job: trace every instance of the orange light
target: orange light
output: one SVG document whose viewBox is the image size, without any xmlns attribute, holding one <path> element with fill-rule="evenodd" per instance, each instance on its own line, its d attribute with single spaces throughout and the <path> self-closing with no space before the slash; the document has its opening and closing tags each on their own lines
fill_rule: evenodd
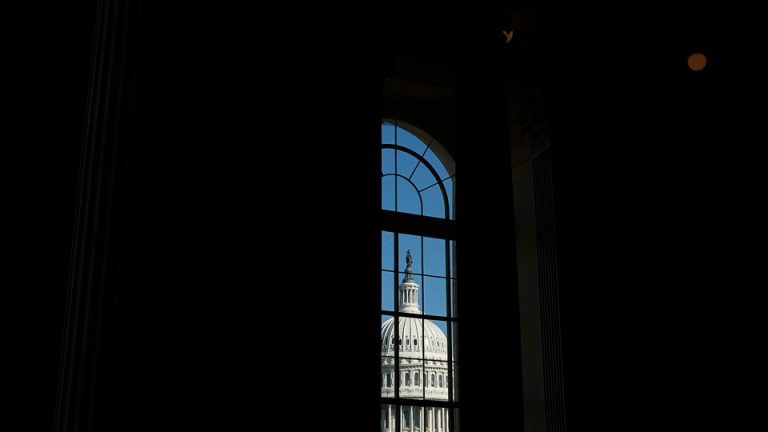
<svg viewBox="0 0 768 432">
<path fill-rule="evenodd" d="M 697 72 L 702 70 L 706 67 L 707 61 L 706 56 L 700 53 L 693 53 L 688 58 L 688 67 L 692 70 Z"/>
</svg>

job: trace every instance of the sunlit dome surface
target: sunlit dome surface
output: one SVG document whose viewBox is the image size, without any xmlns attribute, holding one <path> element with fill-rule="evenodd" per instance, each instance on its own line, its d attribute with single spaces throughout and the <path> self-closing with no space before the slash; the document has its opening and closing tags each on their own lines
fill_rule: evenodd
<svg viewBox="0 0 768 432">
<path fill-rule="evenodd" d="M 409 317 L 400 317 L 399 326 L 402 346 L 400 352 L 400 358 L 422 358 L 438 360 L 447 361 L 447 339 L 442 330 L 430 320 L 425 320 Z M 396 339 L 394 332 L 394 318 L 390 318 L 382 324 L 381 333 L 381 354 L 387 356 L 394 356 L 394 344 Z"/>
</svg>

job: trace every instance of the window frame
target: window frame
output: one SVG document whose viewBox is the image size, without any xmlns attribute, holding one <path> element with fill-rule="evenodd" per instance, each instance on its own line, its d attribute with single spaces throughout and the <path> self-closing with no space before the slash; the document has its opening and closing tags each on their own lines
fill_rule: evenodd
<svg viewBox="0 0 768 432">
<path fill-rule="evenodd" d="M 380 221 L 380 232 L 391 232 L 393 236 L 395 286 L 393 296 L 393 311 L 387 311 L 380 304 L 380 315 L 393 317 L 394 332 L 398 338 L 400 344 L 393 346 L 394 358 L 393 379 L 394 397 L 380 397 L 380 406 L 390 405 L 394 412 L 395 430 L 400 431 L 403 427 L 400 422 L 404 407 L 411 407 L 441 409 L 445 409 L 449 431 L 459 431 L 456 412 L 460 409 L 458 394 L 456 364 L 458 360 L 456 343 L 455 326 L 459 323 L 458 314 L 458 298 L 456 278 L 456 186 L 456 174 L 450 174 L 454 161 L 450 160 L 450 165 L 443 161 L 444 157 L 451 155 L 434 140 L 430 139 L 429 148 L 437 148 L 432 152 L 443 164 L 449 177 L 442 179 L 431 163 L 412 149 L 398 144 L 380 143 L 380 152 L 389 149 L 397 151 L 402 151 L 417 159 L 419 164 L 423 164 L 436 179 L 444 203 L 444 217 L 425 216 L 422 204 L 420 215 L 384 209 L 379 203 Z M 447 369 L 444 382 L 448 396 L 447 400 L 426 399 L 426 393 L 423 399 L 404 398 L 400 396 L 400 353 L 403 348 L 399 333 L 399 320 L 404 317 L 411 317 L 425 320 L 442 321 L 446 326 L 446 357 Z M 398 277 L 402 272 L 398 258 L 400 233 L 423 237 L 429 237 L 445 241 L 446 283 L 446 308 L 445 315 L 429 315 L 423 309 L 421 314 L 400 312 L 398 300 Z M 395 127 L 395 137 L 399 128 L 403 129 L 424 142 L 422 130 L 415 132 L 396 120 L 382 119 L 381 126 L 389 124 Z M 427 378 L 435 379 L 435 374 L 425 372 L 421 380 L 424 390 L 431 387 Z M 453 196 L 449 199 L 444 180 L 451 178 Z M 396 171 L 386 175 L 382 173 L 381 179 L 388 175 L 407 179 Z M 425 341 L 420 349 L 427 348 L 427 336 L 423 334 Z M 411 183 L 418 193 L 421 201 L 420 191 Z M 382 189 L 383 183 L 379 181 L 379 188 Z M 453 256 L 451 256 L 451 243 L 453 247 Z"/>
</svg>

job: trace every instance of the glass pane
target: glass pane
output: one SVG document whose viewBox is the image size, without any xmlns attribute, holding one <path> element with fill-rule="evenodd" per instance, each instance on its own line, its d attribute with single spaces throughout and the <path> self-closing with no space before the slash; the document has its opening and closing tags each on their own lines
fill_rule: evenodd
<svg viewBox="0 0 768 432">
<path fill-rule="evenodd" d="M 416 356 L 412 353 L 408 353 L 408 355 L 400 358 L 400 397 L 406 399 L 418 399 L 420 400 L 424 398 L 422 382 L 423 366 L 423 362 L 421 358 Z M 416 376 L 419 376 L 419 384 L 416 384 Z"/>
<path fill-rule="evenodd" d="M 448 369 L 446 361 L 432 360 L 427 359 L 425 368 L 426 370 L 428 381 L 425 393 L 426 399 L 431 400 L 435 400 L 448 401 L 448 392 L 447 379 Z"/>
<path fill-rule="evenodd" d="M 417 187 L 420 190 L 424 189 L 436 183 L 439 179 L 435 178 L 432 174 L 427 168 L 424 164 L 420 163 L 416 169 L 416 170 L 411 178 L 411 180 Z"/>
<path fill-rule="evenodd" d="M 446 331 L 447 329 L 446 322 L 441 320 L 425 320 L 425 357 L 424 365 L 426 382 L 425 385 L 425 399 L 448 400 L 448 393 L 446 381 L 447 367 L 447 356 L 446 352 L 447 344 Z"/>
<path fill-rule="evenodd" d="M 424 302 L 425 306 L 424 313 L 431 315 L 447 316 L 446 291 L 446 284 L 448 280 L 446 278 L 424 277 L 424 284 L 423 288 L 424 294 Z"/>
<path fill-rule="evenodd" d="M 427 425 L 428 417 L 430 410 L 436 409 L 432 407 L 409 406 L 405 405 L 400 408 L 400 431 L 415 432 L 446 432 L 446 429 L 437 429 Z"/>
<path fill-rule="evenodd" d="M 380 341 L 381 351 L 381 397 L 395 397 L 395 380 L 396 376 L 395 357 L 395 353 L 394 349 L 396 340 L 396 336 L 394 330 L 394 317 L 383 315 L 381 317 L 382 324 Z"/>
<path fill-rule="evenodd" d="M 416 167 L 418 160 L 410 154 L 399 149 L 396 153 L 397 160 L 396 161 L 396 168 L 397 174 L 399 174 L 406 178 L 410 178 L 413 171 Z"/>
<path fill-rule="evenodd" d="M 446 357 L 445 351 L 446 353 L 447 338 L 446 340 L 447 334 L 447 324 L 446 320 L 439 319 L 435 319 L 430 321 L 439 328 L 441 332 L 443 339 L 437 345 L 439 349 L 438 351 L 441 352 L 443 357 Z"/>
<path fill-rule="evenodd" d="M 390 325 L 394 323 L 394 321 L 393 320 L 390 324 L 390 319 L 395 318 L 391 315 L 387 315 L 383 314 L 381 316 L 381 337 L 382 343 L 384 340 L 384 332 L 387 332 L 392 330 L 395 328 L 389 328 Z"/>
<path fill-rule="evenodd" d="M 422 420 L 423 428 L 418 431 L 431 432 L 433 431 L 438 432 L 448 432 L 450 423 L 449 418 L 449 414 L 450 410 L 448 408 L 434 407 L 424 407 L 419 409 L 423 412 L 421 420 Z"/>
<path fill-rule="evenodd" d="M 444 179 L 451 176 L 454 173 L 449 173 L 443 164 L 430 148 L 423 156 L 437 172 L 440 178 Z"/>
<path fill-rule="evenodd" d="M 422 274 L 422 237 L 408 234 L 398 234 L 398 263 L 400 272 L 404 272 L 406 268 L 406 256 L 408 251 L 410 251 L 412 259 L 412 270 L 414 274 Z"/>
<path fill-rule="evenodd" d="M 395 126 L 389 123 L 382 123 L 382 144 L 395 144 Z"/>
<path fill-rule="evenodd" d="M 434 186 L 425 190 L 421 194 L 423 205 L 423 215 L 438 218 L 445 218 L 446 214 L 446 202 L 439 187 L 438 186 Z"/>
<path fill-rule="evenodd" d="M 382 176 L 382 204 L 381 202 L 382 209 L 387 210 L 395 211 L 395 175 Z"/>
<path fill-rule="evenodd" d="M 394 270 L 394 235 L 392 232 L 382 231 L 382 236 L 381 240 L 382 244 L 382 255 L 381 259 L 382 263 L 382 269 L 387 270 Z"/>
<path fill-rule="evenodd" d="M 381 407 L 381 432 L 394 432 L 396 427 L 394 419 L 396 411 L 396 409 L 394 405 L 383 404 Z"/>
<path fill-rule="evenodd" d="M 394 311 L 394 301 L 395 303 L 394 291 L 395 283 L 394 272 L 386 271 L 381 271 L 381 296 L 382 310 L 389 311 Z"/>
<path fill-rule="evenodd" d="M 391 149 L 382 149 L 382 174 L 395 174 L 395 150 Z"/>
<path fill-rule="evenodd" d="M 411 420 L 413 416 L 413 407 L 407 406 L 401 406 L 401 414 L 400 418 L 401 424 L 401 431 L 411 431 L 412 427 Z"/>
<path fill-rule="evenodd" d="M 422 207 L 421 199 L 418 193 L 411 183 L 401 177 L 397 177 L 397 206 L 396 211 L 404 213 L 408 213 L 420 215 Z"/>
<path fill-rule="evenodd" d="M 424 251 L 424 274 L 432 276 L 446 277 L 446 240 L 437 238 L 423 237 Z"/>
<path fill-rule="evenodd" d="M 382 351 L 380 352 L 384 356 L 395 356 L 394 349 L 395 338 L 394 331 L 394 317 L 389 315 L 381 314 L 381 329 L 380 342 Z"/>
<path fill-rule="evenodd" d="M 423 286 L 423 278 L 420 274 L 412 275 L 413 281 L 419 286 L 416 292 L 399 290 L 398 294 L 399 306 L 399 311 L 410 313 L 423 313 L 424 309 L 422 292 Z M 405 279 L 406 275 L 406 272 L 400 272 L 398 278 L 398 286 L 400 287 Z M 418 310 L 403 309 L 409 305 L 414 305 L 418 307 Z"/>
<path fill-rule="evenodd" d="M 421 155 L 426 148 L 426 144 L 414 135 L 408 131 L 398 126 L 397 131 L 397 145 L 405 147 L 414 150 L 417 154 Z"/>
<path fill-rule="evenodd" d="M 381 397 L 395 397 L 395 369 L 394 364 L 395 360 L 394 357 L 388 356 L 381 356 Z"/>
</svg>

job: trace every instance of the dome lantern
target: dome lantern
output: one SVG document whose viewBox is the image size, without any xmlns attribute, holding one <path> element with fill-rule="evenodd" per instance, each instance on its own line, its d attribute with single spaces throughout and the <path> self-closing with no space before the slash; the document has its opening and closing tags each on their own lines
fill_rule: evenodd
<svg viewBox="0 0 768 432">
<path fill-rule="evenodd" d="M 406 264 L 405 275 L 402 282 L 399 287 L 399 308 L 401 312 L 421 314 L 418 298 L 418 292 L 419 286 L 413 278 L 412 267 L 413 262 L 410 250 L 408 250 L 406 254 Z"/>
</svg>

